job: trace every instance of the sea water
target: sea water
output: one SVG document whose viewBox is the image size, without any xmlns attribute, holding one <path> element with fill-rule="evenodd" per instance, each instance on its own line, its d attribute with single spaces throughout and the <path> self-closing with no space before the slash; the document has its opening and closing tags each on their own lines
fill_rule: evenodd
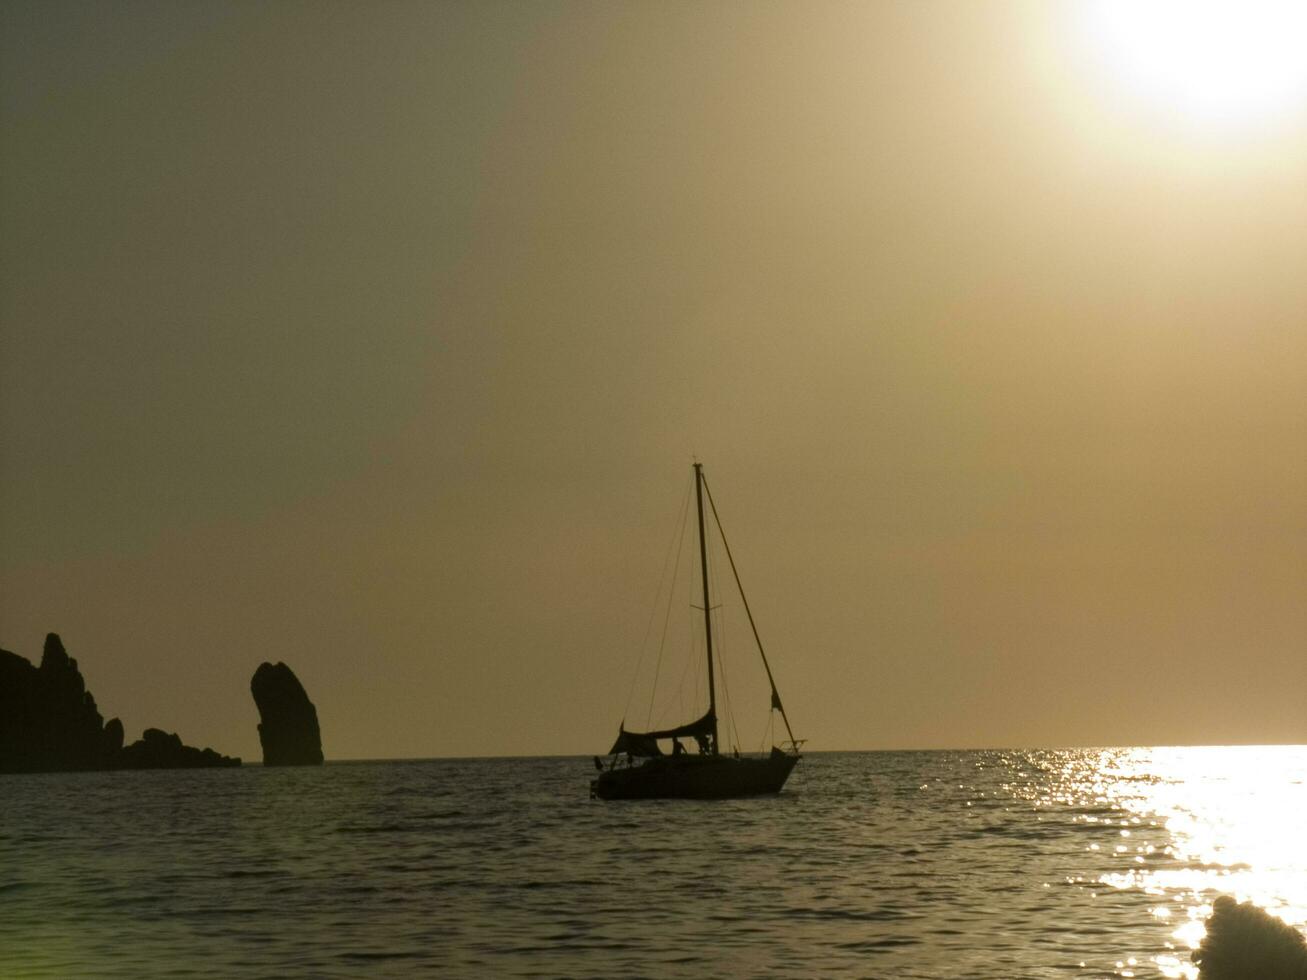
<svg viewBox="0 0 1307 980">
<path fill-rule="evenodd" d="M 1094 750 L 814 753 L 806 756 L 779 797 L 722 802 L 589 800 L 590 758 L 547 758 L 338 763 L 319 768 L 65 774 L 0 777 L 0 977 L 814 977 L 943 978 L 1194 977 L 1189 957 L 1217 894 L 1253 899 L 1301 927 L 1307 922 L 1307 748 L 1135 748 Z"/>
</svg>

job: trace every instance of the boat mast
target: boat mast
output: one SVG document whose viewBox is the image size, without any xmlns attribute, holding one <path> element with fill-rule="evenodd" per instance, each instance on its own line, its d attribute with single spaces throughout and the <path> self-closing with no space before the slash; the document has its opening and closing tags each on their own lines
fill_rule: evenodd
<svg viewBox="0 0 1307 980">
<path fill-rule="evenodd" d="M 701 566 L 701 572 L 707 658 L 708 688 L 710 702 L 709 713 L 712 720 L 712 755 L 718 754 L 718 730 L 715 706 L 715 697 L 712 634 L 704 513 L 702 464 L 695 461 L 694 465 Z"/>
</svg>

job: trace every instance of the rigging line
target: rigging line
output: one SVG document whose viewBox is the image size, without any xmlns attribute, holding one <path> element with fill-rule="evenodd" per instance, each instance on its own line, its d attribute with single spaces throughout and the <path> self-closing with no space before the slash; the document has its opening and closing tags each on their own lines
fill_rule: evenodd
<svg viewBox="0 0 1307 980">
<path fill-rule="evenodd" d="M 741 742 L 733 710 L 733 702 L 729 693 L 724 654 L 726 647 L 726 629 L 727 621 L 724 615 L 719 614 L 716 621 L 717 631 L 716 660 L 721 681 L 722 699 L 725 703 L 727 727 L 734 737 L 734 745 L 739 746 Z M 722 593 L 718 585 L 718 564 L 714 558 L 713 551 L 710 547 L 708 554 L 709 575 L 715 594 L 720 597 Z M 715 608 L 721 609 L 723 604 L 719 603 Z"/>
<path fill-rule="evenodd" d="M 687 523 L 690 494 L 688 487 L 682 502 L 680 525 L 675 538 L 675 558 L 672 563 L 672 578 L 668 591 L 668 598 L 651 691 L 646 726 L 652 726 L 652 715 L 665 647 L 668 625 L 675 596 L 675 589 L 680 567 L 680 558 L 683 548 Z M 670 546 L 667 554 L 671 554 Z M 650 623 L 652 626 L 652 613 Z M 634 690 L 633 680 L 632 695 Z"/>
<path fill-rule="evenodd" d="M 795 741 L 793 733 L 786 713 L 778 693 L 772 673 L 762 645 L 760 637 L 738 574 L 729 545 L 712 497 L 711 492 L 704 477 L 703 487 L 720 534 L 736 584 L 762 660 L 765 668 L 771 689 L 773 704 L 780 712 L 791 742 Z"/>
<path fill-rule="evenodd" d="M 674 695 L 674 703 L 678 711 L 678 717 L 684 718 L 688 713 L 685 709 L 685 680 L 691 665 L 699 662 L 697 645 L 698 639 L 697 625 L 690 616 L 682 625 L 687 628 L 690 654 L 683 659 L 682 670 Z M 659 716 L 658 727 L 663 727 L 663 723 L 674 704 L 670 699 Z M 694 677 L 693 705 L 697 706 L 698 702 L 700 674 L 696 671 Z M 687 582 L 687 588 L 693 591 L 693 572 Z"/>
<path fill-rule="evenodd" d="M 720 677 L 723 696 L 726 706 L 726 721 L 734 740 L 732 744 L 737 746 L 742 744 L 733 709 L 733 702 L 730 697 L 726 675 L 725 663 L 719 648 L 716 658 Z M 719 643 L 723 640 L 724 629 L 719 628 L 718 633 Z"/>
<path fill-rule="evenodd" d="M 695 626 L 692 622 L 688 624 L 690 636 L 690 655 L 683 659 L 682 670 L 675 693 L 675 703 L 678 710 L 678 717 L 683 718 L 690 714 L 685 708 L 685 680 L 691 664 L 698 662 L 698 653 L 695 645 L 697 638 Z M 699 697 L 699 675 L 697 670 L 694 675 L 694 690 L 692 694 L 693 704 L 697 706 Z M 665 718 L 672 705 L 670 701 L 659 717 L 659 727 L 662 727 Z M 697 707 L 692 710 L 697 711 Z"/>
<path fill-rule="evenodd" d="M 731 724 L 731 710 L 732 706 L 726 679 L 723 655 L 725 641 L 724 628 L 724 617 L 720 611 L 714 622 L 716 641 L 714 645 L 715 660 L 719 677 L 720 701 L 724 707 L 724 718 L 728 732 Z M 706 566 L 710 584 L 710 595 L 720 598 L 721 594 L 718 579 L 718 572 L 711 541 L 709 541 L 706 558 Z M 711 607 L 716 610 L 720 610 L 721 602 Z"/>
<path fill-rule="evenodd" d="M 644 637 L 640 642 L 640 657 L 635 663 L 635 672 L 631 678 L 631 688 L 626 694 L 626 706 L 622 711 L 623 719 L 631 714 L 631 702 L 635 697 L 635 688 L 640 678 L 640 669 L 644 664 L 644 656 L 648 651 L 650 636 L 654 630 L 654 620 L 657 616 L 657 597 L 663 595 L 663 586 L 667 581 L 667 573 L 668 567 L 672 568 L 673 578 L 669 589 L 676 589 L 676 562 L 672 562 L 672 550 L 676 549 L 677 557 L 681 556 L 677 545 L 685 536 L 685 512 L 690 508 L 690 490 L 685 490 L 685 499 L 681 501 L 681 528 L 668 544 L 667 553 L 663 555 L 663 569 L 657 581 L 657 590 L 654 594 L 654 608 L 650 609 L 650 618 L 644 627 Z M 659 657 L 663 656 L 663 648 L 659 647 Z M 667 607 L 670 608 L 670 598 Z"/>
</svg>

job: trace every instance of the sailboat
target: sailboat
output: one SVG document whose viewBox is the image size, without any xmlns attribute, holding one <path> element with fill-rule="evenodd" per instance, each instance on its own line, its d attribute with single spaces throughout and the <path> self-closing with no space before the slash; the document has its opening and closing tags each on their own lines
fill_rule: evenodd
<svg viewBox="0 0 1307 980">
<path fill-rule="evenodd" d="M 697 513 L 708 697 L 708 711 L 697 719 L 672 728 L 641 732 L 627 730 L 623 720 L 606 765 L 598 756 L 594 759 L 600 774 L 591 781 L 591 796 L 604 800 L 625 799 L 726 799 L 779 793 L 800 758 L 801 742 L 795 740 L 739 579 L 737 571 L 699 461 L 694 463 L 694 482 Z M 790 740 L 762 755 L 748 756 L 720 751 L 714 664 L 712 608 L 709 594 L 708 553 L 704 502 L 706 494 L 771 689 L 770 710 L 779 712 Z M 691 740 L 699 751 L 693 753 L 682 746 L 681 739 Z M 671 742 L 671 752 L 663 750 L 663 742 Z"/>
</svg>

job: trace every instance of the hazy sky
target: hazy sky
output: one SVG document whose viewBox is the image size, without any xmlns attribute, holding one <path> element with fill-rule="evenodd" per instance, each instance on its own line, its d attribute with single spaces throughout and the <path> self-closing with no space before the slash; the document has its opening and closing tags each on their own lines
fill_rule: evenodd
<svg viewBox="0 0 1307 980">
<path fill-rule="evenodd" d="M 1307 103 L 1296 75 L 1225 102 L 1144 70 L 1172 63 L 1141 20 L 1133 55 L 1084 6 L 1037 3 L 85 2 L 0 3 L 0 645 L 37 660 L 45 632 L 59 631 L 105 714 L 258 760 L 250 676 L 263 659 L 289 662 L 318 706 L 328 758 L 602 752 L 621 718 L 693 453 L 704 460 L 791 716 L 810 749 L 1307 741 Z M 1209 57 L 1198 77 L 1219 95 L 1275 61 L 1267 42 L 1223 29 L 1251 58 Z"/>
</svg>

